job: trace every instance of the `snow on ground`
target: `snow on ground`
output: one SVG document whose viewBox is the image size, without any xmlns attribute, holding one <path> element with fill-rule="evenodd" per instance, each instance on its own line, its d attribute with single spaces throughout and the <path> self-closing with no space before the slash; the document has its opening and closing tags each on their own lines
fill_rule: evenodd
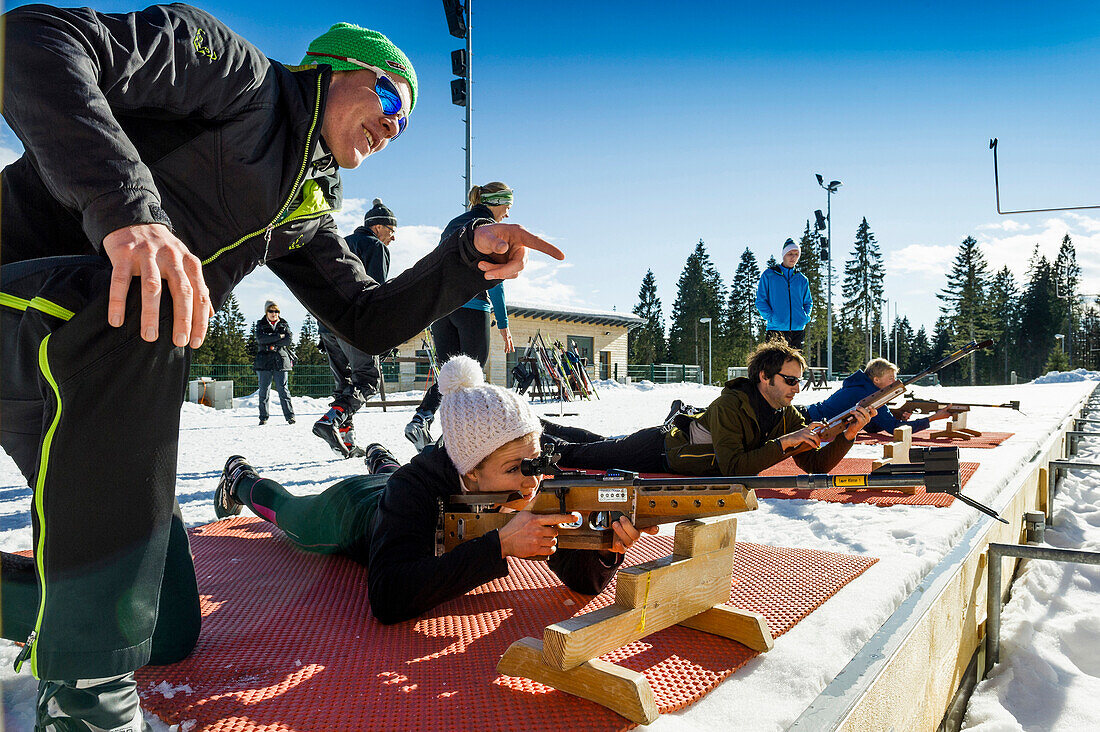
<svg viewBox="0 0 1100 732">
<path fill-rule="evenodd" d="M 1059 383 L 1064 383 L 1076 381 L 1100 381 L 1100 372 L 1094 371 L 1088 371 L 1082 368 L 1068 372 L 1051 371 L 1030 383 L 1040 384 Z"/>
<path fill-rule="evenodd" d="M 653 729 L 728 729 L 732 718 L 744 729 L 782 730 L 797 717 L 974 522 L 989 520 L 959 502 L 947 509 L 922 506 L 879 507 L 798 500 L 761 501 L 760 510 L 739 518 L 738 538 L 776 546 L 794 546 L 875 556 L 881 560 L 776 642 L 773 650 L 757 658 L 690 709 L 663 716 Z M 214 521 L 212 491 L 227 456 L 242 453 L 261 473 L 302 494 L 317 493 L 337 480 L 362 471 L 361 460 L 338 460 L 309 429 L 327 408 L 326 400 L 295 398 L 296 425 L 285 424 L 274 394 L 269 424 L 259 427 L 255 395 L 236 400 L 234 409 L 219 411 L 189 403 L 182 407 L 177 494 L 186 522 L 192 526 Z M 993 451 L 962 447 L 962 460 L 983 462 L 965 492 L 981 502 L 996 504 L 999 490 L 1095 384 L 1072 382 L 994 387 L 931 387 L 916 390 L 921 397 L 982 403 L 1020 399 L 1022 411 L 975 408 L 969 424 L 980 429 L 1015 432 L 1014 437 Z M 535 411 L 553 420 L 561 409 L 578 414 L 558 420 L 606 434 L 620 434 L 662 422 L 674 397 L 705 407 L 720 391 L 700 384 L 600 383 L 599 401 L 534 404 Z M 30 547 L 29 490 L 9 457 L 0 453 L 0 549 L 11 551 Z M 30 729 L 35 683 L 26 671 L 17 677 L 10 669 L 16 646 L 0 643 L 0 682 L 7 730 Z M 378 408 L 363 409 L 355 419 L 359 443 L 382 442 L 403 462 L 412 457 L 413 449 L 402 434 L 413 408 L 404 406 L 384 413 Z M 1073 639 L 1079 643 L 1100 634 L 1100 627 L 1083 623 Z M 851 457 L 880 457 L 882 446 L 857 445 Z M 798 403 L 812 403 L 826 396 L 826 391 L 799 394 Z M 394 399 L 420 396 L 410 393 L 393 395 Z"/>
<path fill-rule="evenodd" d="M 1017 730 L 1100 730 L 1100 602 L 1100 566 L 1024 560 L 1002 614 L 1000 660 L 987 678 L 978 685 L 968 707 L 964 728 L 986 732 Z M 1053 526 L 1045 529 L 1044 544 L 1057 548 L 1100 552 L 1100 475 L 1097 471 L 1071 470 L 1061 484 L 1054 503 Z M 1100 435 L 1082 440 L 1076 457 L 1084 462 L 1100 463 Z"/>
</svg>

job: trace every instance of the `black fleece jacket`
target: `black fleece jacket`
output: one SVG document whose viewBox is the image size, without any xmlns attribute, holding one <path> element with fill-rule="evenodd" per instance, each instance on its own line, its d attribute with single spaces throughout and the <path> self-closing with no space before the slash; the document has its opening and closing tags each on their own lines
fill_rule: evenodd
<svg viewBox="0 0 1100 732">
<path fill-rule="evenodd" d="M 258 265 L 266 263 L 308 310 L 340 337 L 364 352 L 379 354 L 400 343 L 494 284 L 477 269 L 481 256 L 473 245 L 474 220 L 396 279 L 382 285 L 369 277 L 339 234 L 331 214 L 341 206 L 342 188 L 338 167 L 318 144 L 332 71 L 328 65 L 289 67 L 272 60 L 208 13 L 181 3 L 121 14 L 27 4 L 5 14 L 3 114 L 27 152 L 3 171 L 0 225 L 0 264 L 57 255 L 100 254 L 106 234 L 133 224 L 166 223 L 200 261 L 216 307 L 223 303 L 234 286 Z"/>
<path fill-rule="evenodd" d="M 442 447 L 431 446 L 391 476 L 372 519 L 368 552 L 368 591 L 372 612 L 382 623 L 396 623 L 416 617 L 444 602 L 460 596 L 481 585 L 508 575 L 508 563 L 502 556 L 498 532 L 494 531 L 459 545 L 451 551 L 436 556 L 436 530 L 449 496 L 462 492 L 459 475 Z M 607 567 L 595 551 L 560 549 L 549 558 L 549 566 L 570 589 L 583 594 L 597 595 L 607 586 L 621 560 Z"/>
</svg>

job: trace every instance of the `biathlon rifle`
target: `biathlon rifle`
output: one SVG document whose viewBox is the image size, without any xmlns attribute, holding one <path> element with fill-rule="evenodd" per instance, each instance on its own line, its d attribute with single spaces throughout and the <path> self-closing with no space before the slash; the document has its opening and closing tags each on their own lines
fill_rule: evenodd
<svg viewBox="0 0 1100 732">
<path fill-rule="evenodd" d="M 904 382 L 895 380 L 892 384 L 864 398 L 852 407 L 831 418 L 823 425 L 813 429 L 814 433 L 820 436 L 822 443 L 830 442 L 844 431 L 857 408 L 878 409 L 905 393 L 907 388 L 922 378 L 936 372 L 974 352 L 993 345 L 993 340 L 986 340 L 981 342 L 973 341 L 966 345 Z M 783 453 L 788 456 L 808 451 L 813 448 L 803 442 L 795 447 L 787 450 Z"/>
<path fill-rule="evenodd" d="M 922 399 L 915 397 L 911 392 L 903 396 L 904 402 L 901 406 L 891 410 L 897 415 L 904 413 L 931 414 L 947 408 L 948 413 L 956 414 L 966 412 L 975 407 L 994 408 L 1007 408 L 1020 412 L 1020 403 L 1017 399 L 1000 404 L 980 404 L 953 402 L 941 402 L 936 400 Z"/>
<path fill-rule="evenodd" d="M 841 487 L 890 488 L 924 486 L 926 491 L 950 494 L 981 511 L 1001 520 L 993 510 L 960 494 L 959 457 L 958 447 L 911 448 L 911 464 L 888 464 L 870 473 L 849 475 L 807 474 L 788 476 L 762 476 L 643 478 L 632 472 L 614 470 L 600 476 L 558 469 L 553 453 L 520 463 L 523 474 L 544 476 L 536 496 L 527 502 L 517 494 L 469 493 L 451 496 L 444 513 L 443 544 L 447 552 L 461 543 L 504 527 L 515 515 L 499 509 L 527 510 L 537 514 L 574 514 L 576 522 L 559 525 L 558 547 L 609 551 L 614 540 L 613 522 L 626 515 L 637 528 L 755 510 L 758 506 L 755 492 L 756 488 L 808 490 Z"/>
</svg>

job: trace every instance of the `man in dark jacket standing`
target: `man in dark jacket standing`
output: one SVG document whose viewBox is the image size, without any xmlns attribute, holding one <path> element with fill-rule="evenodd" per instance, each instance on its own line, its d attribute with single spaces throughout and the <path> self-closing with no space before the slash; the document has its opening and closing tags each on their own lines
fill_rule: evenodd
<svg viewBox="0 0 1100 732">
<path fill-rule="evenodd" d="M 262 427 L 269 419 L 269 390 L 273 384 L 279 396 L 284 417 L 289 424 L 295 423 L 293 405 L 288 389 L 288 375 L 294 364 L 292 355 L 290 350 L 293 344 L 293 337 L 288 323 L 280 317 L 280 311 L 275 301 L 269 300 L 265 302 L 265 316 L 256 323 L 254 332 L 257 346 L 254 362 L 254 368 L 258 378 L 259 423 Z"/>
<path fill-rule="evenodd" d="M 364 450 L 355 444 L 353 417 L 370 397 L 377 393 L 379 388 L 380 372 L 376 356 L 364 352 L 338 337 L 322 324 L 319 328 L 319 336 L 334 378 L 334 391 L 330 409 L 313 426 L 313 433 L 327 442 L 335 453 L 345 458 L 364 456 Z M 377 282 L 385 282 L 388 277 L 390 258 L 389 246 L 395 238 L 397 221 L 392 211 L 379 199 L 374 199 L 372 208 L 365 214 L 364 223 L 346 238 L 347 245 L 363 264 L 368 275 Z"/>
<path fill-rule="evenodd" d="M 16 667 L 28 660 L 39 683 L 39 727 L 138 729 L 144 727 L 132 671 L 150 661 L 164 663 L 187 656 L 197 638 L 200 614 L 193 566 L 174 491 L 180 408 L 192 349 L 202 344 L 210 316 L 245 275 L 265 263 L 318 319 L 360 349 L 377 354 L 407 339 L 475 294 L 523 269 L 528 246 L 562 258 L 559 250 L 517 226 L 474 222 L 389 284 L 372 281 L 338 234 L 331 213 L 341 206 L 340 168 L 355 168 L 405 129 L 416 100 L 417 80 L 409 59 L 381 33 L 339 23 L 313 41 L 299 68 L 277 63 L 201 9 L 175 4 L 121 15 L 29 4 L 4 15 L 3 114 L 27 152 L 0 175 L 0 292 L 0 442 L 33 488 L 34 559 L 2 555 L 3 637 L 26 642 Z M 159 598 L 183 596 L 189 602 L 161 602 Z"/>
<path fill-rule="evenodd" d="M 801 350 L 804 340 L 804 331 L 808 324 L 812 310 L 812 300 L 807 277 L 794 269 L 801 255 L 799 245 L 789 238 L 784 243 L 781 263 L 765 269 L 759 281 L 756 298 L 756 306 L 766 325 L 766 338 L 781 337 L 794 348 Z"/>
</svg>

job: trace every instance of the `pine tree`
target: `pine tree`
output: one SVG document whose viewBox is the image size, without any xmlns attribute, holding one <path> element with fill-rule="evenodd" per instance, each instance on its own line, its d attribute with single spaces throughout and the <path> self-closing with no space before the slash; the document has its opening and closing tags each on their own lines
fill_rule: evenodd
<svg viewBox="0 0 1100 732">
<path fill-rule="evenodd" d="M 327 363 L 327 358 L 318 348 L 319 337 L 316 322 L 308 312 L 301 327 L 297 346 L 295 351 L 297 363 L 311 365 L 322 365 Z"/>
<path fill-rule="evenodd" d="M 1017 351 L 1021 371 L 1024 378 L 1029 380 L 1041 375 L 1041 371 L 1056 343 L 1058 302 L 1053 268 L 1045 256 L 1040 255 L 1037 244 L 1029 263 L 1028 274 L 1029 280 L 1020 299 L 1020 316 L 1018 328 Z"/>
<path fill-rule="evenodd" d="M 974 340 L 983 340 L 988 334 L 988 312 L 985 298 L 988 282 L 988 267 L 977 241 L 968 235 L 961 244 L 950 271 L 947 275 L 947 286 L 936 295 L 943 303 L 940 308 L 941 312 L 947 319 L 952 334 L 950 349 L 954 350 Z M 978 353 L 966 359 L 970 385 L 977 385 Z"/>
<path fill-rule="evenodd" d="M 1080 321 L 1082 312 L 1077 293 L 1081 271 L 1076 261 L 1075 249 L 1068 233 L 1063 238 L 1054 266 L 1055 288 L 1059 299 L 1056 315 L 1056 325 L 1066 336 L 1066 346 L 1067 356 L 1072 365 L 1076 351 L 1073 342 L 1074 323 Z"/>
<path fill-rule="evenodd" d="M 797 269 L 807 277 L 813 308 L 810 321 L 806 329 L 804 352 L 809 359 L 812 352 L 811 365 L 822 365 L 821 347 L 827 342 L 827 324 L 826 290 L 827 284 L 822 260 L 820 259 L 821 241 L 819 233 L 811 227 L 808 219 L 800 241 L 801 253 Z"/>
<path fill-rule="evenodd" d="M 998 377 L 990 380 L 995 382 L 999 380 L 1006 385 L 1009 381 L 1010 362 L 1010 355 L 1016 352 L 1016 338 L 1018 334 L 1019 292 L 1013 275 L 1006 265 L 994 276 L 990 284 L 986 300 L 989 314 L 989 333 L 995 340 L 991 372 Z"/>
<path fill-rule="evenodd" d="M 742 254 L 731 284 L 726 311 L 725 321 L 722 329 L 725 335 L 725 342 L 722 362 L 732 365 L 744 365 L 748 354 L 760 340 L 763 321 L 755 305 L 756 293 L 761 274 L 755 254 L 747 247 Z"/>
<path fill-rule="evenodd" d="M 629 332 L 628 337 L 629 362 L 633 364 L 647 364 L 663 362 L 667 348 L 661 300 L 657 297 L 657 288 L 653 271 L 649 269 L 643 279 L 639 292 L 639 301 L 633 309 L 633 313 L 643 319 L 643 324 Z"/>
<path fill-rule="evenodd" d="M 700 238 L 693 252 L 688 258 L 678 282 L 676 300 L 673 306 L 671 327 L 669 333 L 669 360 L 675 363 L 698 364 L 706 359 L 705 326 L 701 347 L 699 337 L 699 318 L 711 317 L 721 324 L 723 314 L 724 296 L 721 278 L 706 250 L 704 242 Z"/>
<path fill-rule="evenodd" d="M 917 372 L 920 367 L 914 368 L 914 332 L 908 318 L 904 317 L 896 318 L 891 332 L 891 336 L 896 344 L 895 363 L 899 369 L 899 373 L 911 374 Z"/>
<path fill-rule="evenodd" d="M 211 319 L 204 344 L 194 352 L 192 362 L 204 364 L 242 364 L 250 361 L 246 346 L 245 321 L 234 294 L 230 294 L 229 298 Z"/>
<path fill-rule="evenodd" d="M 942 316 L 937 319 L 931 341 L 931 351 L 928 361 L 928 366 L 954 351 L 951 346 L 953 337 L 950 318 Z M 953 385 L 961 383 L 963 375 L 963 365 L 957 362 L 938 371 L 938 376 L 941 381 Z"/>
<path fill-rule="evenodd" d="M 872 324 L 879 321 L 882 304 L 883 282 L 885 271 L 881 251 L 865 217 L 858 227 L 851 260 L 845 261 L 843 287 L 845 301 L 842 311 L 851 318 L 850 323 L 860 334 L 867 344 L 867 358 L 871 356 L 870 340 L 872 333 Z"/>
<path fill-rule="evenodd" d="M 907 373 L 917 373 L 933 363 L 933 352 L 932 345 L 928 336 L 926 328 L 922 325 L 915 334 L 912 341 L 910 367 Z"/>
</svg>

